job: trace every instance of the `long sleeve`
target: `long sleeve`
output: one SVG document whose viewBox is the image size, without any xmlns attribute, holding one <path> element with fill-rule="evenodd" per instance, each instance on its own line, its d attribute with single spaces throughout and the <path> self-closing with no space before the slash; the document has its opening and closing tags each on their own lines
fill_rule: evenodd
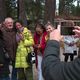
<svg viewBox="0 0 80 80">
<path fill-rule="evenodd" d="M 32 46 L 34 43 L 32 35 L 28 30 L 27 28 L 24 28 L 23 35 L 24 33 L 24 45 L 27 46 Z"/>
<path fill-rule="evenodd" d="M 42 53 L 44 53 L 44 50 L 46 46 L 46 39 L 45 38 L 47 34 L 45 31 L 44 33 L 40 44 L 41 46 Z"/>
<path fill-rule="evenodd" d="M 59 52 L 60 52 L 59 48 L 60 46 L 58 42 L 53 40 L 49 41 L 48 40 L 47 44 L 44 54 L 44 55 L 42 63 L 42 70 L 43 76 L 45 79 L 46 80 L 80 80 L 80 58 L 76 58 L 74 61 L 66 63 L 67 62 L 61 62 L 59 58 Z"/>
</svg>

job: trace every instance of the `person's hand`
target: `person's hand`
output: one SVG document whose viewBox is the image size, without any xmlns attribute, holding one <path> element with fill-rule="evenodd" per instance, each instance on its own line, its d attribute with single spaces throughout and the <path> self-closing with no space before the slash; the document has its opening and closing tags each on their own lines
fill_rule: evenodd
<svg viewBox="0 0 80 80">
<path fill-rule="evenodd" d="M 23 40 L 24 40 L 24 37 L 22 33 L 20 33 L 20 39 Z"/>
<path fill-rule="evenodd" d="M 53 40 L 60 41 L 61 39 L 60 29 L 61 27 L 62 26 L 58 25 L 57 29 L 56 29 L 50 33 L 50 38 L 48 39 Z"/>
<path fill-rule="evenodd" d="M 73 27 L 76 28 L 72 31 L 75 32 L 75 37 L 80 38 L 80 27 L 78 26 Z"/>
<path fill-rule="evenodd" d="M 40 43 L 39 45 L 38 43 L 38 49 L 42 48 L 41 47 Z"/>
<path fill-rule="evenodd" d="M 70 43 L 69 46 L 74 46 L 74 43 Z"/>
<path fill-rule="evenodd" d="M 37 44 L 33 46 L 38 49 L 42 47 L 41 46 L 40 44 Z"/>
<path fill-rule="evenodd" d="M 37 43 L 35 46 L 34 44 L 34 48 L 38 48 L 38 47 Z"/>
</svg>

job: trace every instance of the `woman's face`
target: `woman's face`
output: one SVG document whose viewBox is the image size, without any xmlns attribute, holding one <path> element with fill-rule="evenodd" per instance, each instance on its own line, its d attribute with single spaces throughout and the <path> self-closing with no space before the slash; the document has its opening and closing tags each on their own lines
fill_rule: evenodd
<svg viewBox="0 0 80 80">
<path fill-rule="evenodd" d="M 43 29 L 39 28 L 41 27 L 36 27 L 36 32 L 39 36 L 40 35 L 43 33 Z"/>
<path fill-rule="evenodd" d="M 46 31 L 49 33 L 53 31 L 55 29 L 50 25 L 46 27 Z"/>
<path fill-rule="evenodd" d="M 22 25 L 18 22 L 16 22 L 16 29 L 18 29 L 22 27 Z"/>
</svg>

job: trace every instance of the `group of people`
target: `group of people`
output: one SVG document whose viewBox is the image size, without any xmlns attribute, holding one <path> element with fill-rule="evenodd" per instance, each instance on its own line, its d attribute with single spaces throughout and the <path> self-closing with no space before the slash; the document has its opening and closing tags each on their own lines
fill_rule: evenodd
<svg viewBox="0 0 80 80">
<path fill-rule="evenodd" d="M 50 22 L 45 26 L 39 22 L 36 23 L 35 28 L 35 32 L 33 36 L 31 32 L 26 26 L 25 28 L 21 20 L 14 21 L 11 17 L 7 17 L 9 18 L 5 18 L 5 19 L 1 25 L 0 26 L 0 41 L 1 45 L 0 52 L 3 52 L 1 53 L 0 54 L 1 55 L 0 62 L 0 80 L 29 80 L 27 71 L 29 66 L 30 66 L 27 61 L 26 58 L 31 51 L 32 51 L 31 48 L 32 46 L 34 49 L 36 60 L 36 67 L 38 71 L 38 80 L 43 80 L 42 73 L 41 65 L 43 56 L 44 55 L 44 51 L 46 46 L 47 39 L 48 41 L 49 34 L 54 28 Z M 12 72 L 10 73 L 9 65 L 10 66 L 12 66 Z M 11 77 L 8 75 L 11 74 Z M 50 27 L 47 27 L 48 26 Z"/>
<path fill-rule="evenodd" d="M 31 32 L 26 28 L 28 27 L 24 27 L 22 21 L 19 20 L 14 22 L 14 20 L 12 18 L 8 17 L 8 19 L 7 17 L 1 25 L 0 28 L 0 80 L 23 80 L 27 80 L 27 75 L 26 70 L 29 66 L 29 65 L 26 61 L 26 57 L 30 51 L 32 50 L 28 47 L 33 46 L 34 43 L 33 38 Z M 9 66 L 11 65 L 12 67 L 12 75 L 10 72 Z M 11 79 L 10 78 L 9 74 L 11 74 Z"/>
<path fill-rule="evenodd" d="M 62 37 L 60 32 L 61 26 L 58 26 L 57 29 L 53 30 L 55 31 L 50 32 L 49 39 L 47 42 L 46 48 L 45 49 L 43 58 L 42 63 L 42 73 L 45 80 L 80 80 L 80 75 L 79 77 L 80 71 L 80 50 L 79 50 L 77 58 L 73 60 L 73 59 L 72 57 L 70 63 L 69 61 L 68 63 L 66 58 L 66 62 L 60 61 L 60 42 Z M 80 27 L 78 26 L 74 26 L 74 28 L 73 32 L 75 33 L 74 38 L 80 38 Z M 72 45 L 75 45 L 75 41 L 67 39 L 68 40 L 64 42 L 69 45 L 71 45 L 67 47 L 71 48 L 69 47 L 71 46 L 72 48 Z M 71 51 L 69 53 L 70 55 L 73 54 L 73 50 L 71 49 L 70 48 Z M 64 38 L 68 38 L 70 37 L 66 37 Z M 71 37 L 70 39 L 72 39 Z M 72 44 L 69 44 L 70 43 Z"/>
<path fill-rule="evenodd" d="M 44 80 L 43 75 L 42 77 L 42 72 L 41 65 L 44 54 L 44 51 L 46 46 L 47 40 L 48 42 L 50 32 L 51 32 L 55 29 L 53 25 L 49 22 L 44 26 L 43 24 L 39 23 L 36 24 L 35 27 L 34 42 L 34 50 L 36 54 L 36 64 L 38 65 L 36 65 L 38 72 L 38 80 Z"/>
<path fill-rule="evenodd" d="M 47 22 L 47 24 L 43 27 L 40 26 L 40 24 L 37 24 L 37 26 L 35 28 L 36 33 L 34 37 L 34 41 L 36 45 L 35 46 L 36 51 L 37 55 L 37 58 L 36 58 L 38 62 L 37 63 L 39 78 L 38 76 L 39 80 L 59 80 L 61 76 L 61 80 L 78 80 L 80 79 L 78 74 L 78 76 L 75 76 L 77 75 L 76 72 L 78 71 L 73 70 L 73 69 L 77 67 L 78 64 L 77 63 L 75 64 L 74 56 L 76 56 L 74 55 L 78 56 L 78 51 L 77 42 L 79 41 L 79 37 L 75 38 L 77 36 L 73 35 L 67 35 L 63 36 L 59 35 L 61 34 L 60 30 L 61 30 L 59 26 L 56 30 L 55 28 L 56 27 L 52 25 L 51 22 Z M 64 62 L 60 62 L 60 56 L 59 54 L 60 50 L 59 50 L 61 46 L 59 43 L 60 43 L 63 37 L 64 49 L 64 53 L 63 51 L 64 58 Z M 68 68 L 68 66 L 70 66 L 73 65 L 75 66 L 71 67 L 70 68 L 71 71 L 66 72 Z M 73 32 L 75 32 L 76 35 L 78 35 L 75 30 L 79 30 L 77 29 L 78 25 Z M 62 67 L 63 69 L 62 69 L 64 74 L 62 76 L 61 73 L 61 69 Z M 70 61 L 72 61 L 68 63 L 68 59 L 70 55 Z M 66 75 L 69 73 L 70 73 L 70 76 Z M 59 76 L 57 78 L 57 75 L 61 75 Z M 65 69 L 64 69 L 65 67 L 67 68 Z M 43 77 L 42 75 L 43 72 Z M 58 40 L 58 44 L 57 42 Z M 42 63 L 42 67 L 41 65 Z M 73 73 L 74 75 L 72 75 Z M 62 66 L 63 64 L 63 67 Z M 72 74 L 71 72 L 72 71 Z"/>
<path fill-rule="evenodd" d="M 75 45 L 79 38 L 77 39 L 74 38 L 74 36 L 64 36 L 64 44 L 65 52 L 63 53 L 65 56 L 65 62 L 60 62 L 59 55 L 59 51 L 60 46 L 59 43 L 61 40 L 60 29 L 60 25 L 56 30 L 55 28 L 49 20 L 45 26 L 39 22 L 36 23 L 34 30 L 34 34 L 33 36 L 31 32 L 26 26 L 25 28 L 21 20 L 14 21 L 12 18 L 9 17 L 4 20 L 4 21 L 0 26 L 0 80 L 29 80 L 28 76 L 28 72 L 27 71 L 30 65 L 29 64 L 26 59 L 26 58 L 31 51 L 32 51 L 31 47 L 33 47 L 35 53 L 36 61 L 36 66 L 38 73 L 38 80 L 69 80 L 79 80 L 80 78 L 77 74 L 79 73 L 78 67 L 79 67 L 79 57 L 75 60 L 73 61 L 74 55 L 71 55 L 71 54 L 76 53 L 77 50 L 76 45 Z M 80 31 L 79 33 L 80 28 L 78 27 L 77 26 L 74 30 L 74 31 L 76 34 L 76 36 L 80 35 Z M 68 63 L 66 63 L 70 54 L 71 59 L 72 62 Z M 12 73 L 10 73 L 10 69 L 9 68 L 10 64 L 12 67 Z M 57 73 L 59 75 L 56 77 Z M 11 77 L 8 75 L 11 74 Z M 69 55 L 66 54 L 69 53 Z M 76 72 L 77 70 L 78 72 Z M 43 72 L 43 76 L 42 74 Z M 71 75 L 68 75 L 69 74 Z"/>
</svg>

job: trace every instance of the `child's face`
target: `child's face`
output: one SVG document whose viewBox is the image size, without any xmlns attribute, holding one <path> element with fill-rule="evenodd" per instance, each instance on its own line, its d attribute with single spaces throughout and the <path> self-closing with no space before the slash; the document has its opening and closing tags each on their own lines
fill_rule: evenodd
<svg viewBox="0 0 80 80">
<path fill-rule="evenodd" d="M 55 28 L 50 25 L 46 27 L 46 31 L 49 33 L 53 31 L 54 29 Z"/>
</svg>

